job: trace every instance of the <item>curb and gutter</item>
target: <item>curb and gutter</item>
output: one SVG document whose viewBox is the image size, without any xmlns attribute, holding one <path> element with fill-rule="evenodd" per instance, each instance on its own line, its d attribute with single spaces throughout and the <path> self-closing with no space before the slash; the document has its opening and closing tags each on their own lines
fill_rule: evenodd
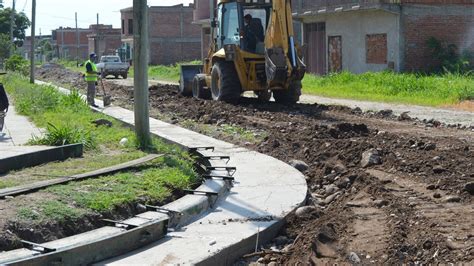
<svg viewBox="0 0 474 266">
<path fill-rule="evenodd" d="M 90 263 L 124 265 L 196 264 L 203 265 L 231 265 L 235 260 L 276 236 L 288 215 L 305 202 L 307 191 L 307 185 L 303 174 L 287 164 L 272 157 L 242 148 L 183 128 L 150 118 L 151 133 L 167 142 L 175 144 L 186 150 L 197 151 L 207 163 L 204 167 L 207 177 L 206 181 L 195 192 L 165 206 L 138 215 L 128 220 L 115 222 L 115 226 L 109 226 L 75 236 L 35 246 L 39 251 L 28 249 L 0 253 L 0 264 L 29 265 L 54 263 L 71 264 L 79 264 Z M 130 126 L 134 126 L 134 112 L 118 107 L 113 106 L 103 109 L 95 109 Z M 68 93 L 66 89 L 57 87 L 61 92 Z M 219 159 L 224 156 L 230 158 L 230 161 Z M 44 253 L 45 248 L 51 252 Z M 128 233 L 130 238 L 124 237 Z M 97 101 L 100 106 L 102 101 Z"/>
</svg>

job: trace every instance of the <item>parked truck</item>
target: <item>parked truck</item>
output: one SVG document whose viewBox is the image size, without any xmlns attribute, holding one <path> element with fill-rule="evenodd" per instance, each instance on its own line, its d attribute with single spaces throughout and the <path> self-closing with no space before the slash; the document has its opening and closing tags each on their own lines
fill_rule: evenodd
<svg viewBox="0 0 474 266">
<path fill-rule="evenodd" d="M 98 70 L 101 74 L 102 78 L 106 78 L 107 76 L 112 75 L 117 79 L 120 75 L 123 79 L 127 79 L 128 73 L 130 66 L 128 63 L 123 63 L 120 58 L 121 57 L 117 56 L 108 55 L 106 56 L 102 56 L 99 63 L 97 65 Z"/>
</svg>

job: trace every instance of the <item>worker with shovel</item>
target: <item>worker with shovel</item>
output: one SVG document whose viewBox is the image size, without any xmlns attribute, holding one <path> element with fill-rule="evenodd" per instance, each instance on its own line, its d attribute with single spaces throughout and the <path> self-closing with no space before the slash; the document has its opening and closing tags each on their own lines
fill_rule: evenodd
<svg viewBox="0 0 474 266">
<path fill-rule="evenodd" d="M 98 72 L 97 67 L 95 63 L 97 57 L 95 53 L 91 53 L 88 61 L 86 61 L 85 66 L 86 67 L 85 80 L 87 83 L 87 103 L 93 107 L 98 108 L 98 107 L 95 103 L 96 87 L 98 80 Z"/>
</svg>

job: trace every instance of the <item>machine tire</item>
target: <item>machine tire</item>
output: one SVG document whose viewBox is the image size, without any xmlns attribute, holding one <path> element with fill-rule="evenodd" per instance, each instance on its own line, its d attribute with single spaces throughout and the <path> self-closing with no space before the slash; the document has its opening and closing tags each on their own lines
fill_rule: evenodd
<svg viewBox="0 0 474 266">
<path fill-rule="evenodd" d="M 104 79 L 106 79 L 107 75 L 105 72 L 102 72 L 101 74 L 101 78 Z"/>
<path fill-rule="evenodd" d="M 211 76 L 211 91 L 213 100 L 219 101 L 232 102 L 238 101 L 240 98 L 242 90 L 239 78 L 237 73 L 233 62 L 219 61 L 213 66 Z"/>
<path fill-rule="evenodd" d="M 193 80 L 192 89 L 192 93 L 194 98 L 199 99 L 211 99 L 211 94 L 210 90 L 204 88 L 205 82 L 204 80 L 197 75 L 196 75 Z"/>
<path fill-rule="evenodd" d="M 292 81 L 288 89 L 284 90 L 274 90 L 273 92 L 273 96 L 276 102 L 278 103 L 291 105 L 296 103 L 299 101 L 301 94 L 302 84 L 300 80 Z"/>
<path fill-rule="evenodd" d="M 128 74 L 127 76 L 127 74 L 123 74 L 121 75 L 123 79 L 127 79 Z"/>
<path fill-rule="evenodd" d="M 117 79 L 118 79 L 119 75 L 114 75 L 114 78 Z"/>
<path fill-rule="evenodd" d="M 255 95 L 256 94 L 259 101 L 262 102 L 266 102 L 270 101 L 270 100 L 272 96 L 272 92 L 268 90 L 264 90 L 260 91 L 255 91 Z"/>
</svg>

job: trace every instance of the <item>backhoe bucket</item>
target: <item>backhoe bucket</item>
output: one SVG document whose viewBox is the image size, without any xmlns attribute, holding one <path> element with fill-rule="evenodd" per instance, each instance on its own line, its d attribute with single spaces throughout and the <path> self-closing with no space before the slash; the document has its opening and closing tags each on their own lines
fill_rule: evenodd
<svg viewBox="0 0 474 266">
<path fill-rule="evenodd" d="M 198 74 L 202 73 L 203 65 L 181 65 L 180 68 L 180 78 L 179 93 L 182 95 L 187 96 L 191 96 L 192 94 L 192 86 L 194 77 Z"/>
</svg>

